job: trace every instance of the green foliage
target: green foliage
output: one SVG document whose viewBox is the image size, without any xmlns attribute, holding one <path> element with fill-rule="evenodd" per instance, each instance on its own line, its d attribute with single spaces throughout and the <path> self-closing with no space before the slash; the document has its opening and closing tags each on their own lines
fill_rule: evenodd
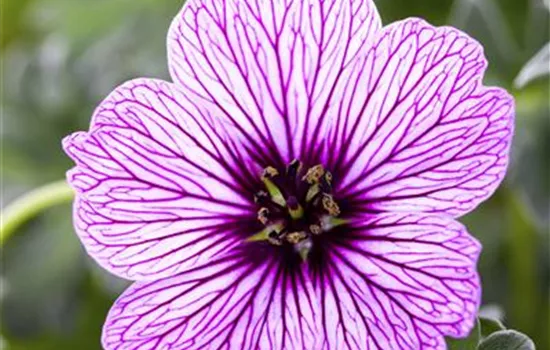
<svg viewBox="0 0 550 350">
<path fill-rule="evenodd" d="M 476 321 L 475 325 L 468 337 L 461 339 L 457 339 L 447 338 L 447 342 L 448 350 L 536 350 L 533 341 L 526 335 L 513 330 L 506 330 L 503 324 L 498 320 L 484 317 L 480 317 Z"/>
<path fill-rule="evenodd" d="M 480 334 L 481 338 L 485 338 L 491 334 L 498 331 L 505 330 L 505 328 L 503 324 L 498 320 L 488 318 L 480 317 L 478 321 L 480 325 Z"/>
<path fill-rule="evenodd" d="M 525 335 L 516 331 L 512 330 L 502 330 L 504 331 L 499 331 L 492 334 L 481 342 L 477 350 L 535 350 L 535 346 L 532 340 Z"/>
</svg>

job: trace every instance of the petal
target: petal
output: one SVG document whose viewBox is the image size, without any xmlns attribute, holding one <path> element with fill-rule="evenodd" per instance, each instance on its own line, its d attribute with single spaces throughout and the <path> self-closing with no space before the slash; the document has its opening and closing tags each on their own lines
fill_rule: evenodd
<svg viewBox="0 0 550 350">
<path fill-rule="evenodd" d="M 103 346 L 107 349 L 320 349 L 315 330 L 315 307 L 307 296 L 313 294 L 303 275 L 288 276 L 277 262 L 261 251 L 252 258 L 238 253 L 232 254 L 195 270 L 153 282 L 136 282 L 116 302 L 109 314 L 103 330 Z"/>
<path fill-rule="evenodd" d="M 318 295 L 323 301 L 324 328 L 330 349 L 445 349 L 444 336 L 462 337 L 467 335 L 473 326 L 480 299 L 480 287 L 476 264 L 480 248 L 479 243 L 467 233 L 464 227 L 449 217 L 402 213 L 398 214 L 380 214 L 356 224 L 351 237 L 338 240 L 330 250 L 323 282 L 324 288 L 319 288 Z"/>
<path fill-rule="evenodd" d="M 359 53 L 367 49 L 382 25 L 373 0 L 188 0 L 182 11 L 173 22 L 168 37 L 168 48 L 170 72 L 175 82 L 185 87 L 189 94 L 216 103 L 225 113 L 225 117 L 245 134 L 255 138 L 251 146 L 268 149 L 267 159 L 274 162 L 287 162 L 295 158 L 307 161 L 308 154 L 304 151 L 316 134 L 322 134 L 329 119 L 327 115 L 328 103 L 335 92 L 334 87 L 337 81 L 342 78 L 342 72 Z"/>
<path fill-rule="evenodd" d="M 422 214 L 384 214 L 355 225 L 353 239 L 341 240 L 331 248 L 323 272 L 312 273 L 306 268 L 291 269 L 266 248 L 243 246 L 199 268 L 154 282 L 137 282 L 119 298 L 109 313 L 103 332 L 103 344 L 106 349 L 309 349 L 445 349 L 443 335 L 465 336 L 473 326 L 480 298 L 479 279 L 474 267 L 481 247 L 467 234 L 463 227 L 449 217 L 429 216 Z"/>
<path fill-rule="evenodd" d="M 341 179 L 339 192 L 365 209 L 377 211 L 404 211 L 443 212 L 456 216 L 465 214 L 491 195 L 503 179 L 507 166 L 513 127 L 514 103 L 512 97 L 502 89 L 483 87 L 482 80 L 486 65 L 481 45 L 458 30 L 446 27 L 436 28 L 419 19 L 408 19 L 385 28 L 379 33 L 376 43 L 369 53 L 356 60 L 348 73 L 348 82 L 337 89 L 342 99 L 333 105 L 330 114 L 336 117 L 327 142 L 327 149 L 334 150 L 326 156 L 329 165 Z"/>
<path fill-rule="evenodd" d="M 247 188 L 252 183 L 245 170 L 255 168 L 252 162 L 242 157 L 238 138 L 215 117 L 217 110 L 211 106 L 195 104 L 172 84 L 159 81 L 142 79 L 129 82 L 119 87 L 99 106 L 94 115 L 90 132 L 80 132 L 67 137 L 63 143 L 64 148 L 77 164 L 68 174 L 68 180 L 77 192 L 74 208 L 74 225 L 89 254 L 108 270 L 122 277 L 132 279 L 150 279 L 170 275 L 199 265 L 235 245 L 242 239 L 243 232 L 237 230 L 240 220 L 252 211 Z"/>
</svg>

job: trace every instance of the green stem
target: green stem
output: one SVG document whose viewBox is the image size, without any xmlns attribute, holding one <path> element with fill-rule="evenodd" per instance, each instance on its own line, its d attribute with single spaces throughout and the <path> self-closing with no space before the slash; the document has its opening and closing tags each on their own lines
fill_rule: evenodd
<svg viewBox="0 0 550 350">
<path fill-rule="evenodd" d="M 3 209 L 0 216 L 0 246 L 2 246 L 5 242 L 14 232 L 18 227 L 44 210 L 53 206 L 71 201 L 74 197 L 74 193 L 65 180 L 51 183 L 38 188 L 20 197 Z"/>
</svg>

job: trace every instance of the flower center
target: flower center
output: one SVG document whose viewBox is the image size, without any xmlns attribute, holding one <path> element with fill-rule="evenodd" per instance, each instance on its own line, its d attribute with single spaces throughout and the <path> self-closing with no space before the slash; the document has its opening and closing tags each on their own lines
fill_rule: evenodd
<svg viewBox="0 0 550 350">
<path fill-rule="evenodd" d="M 316 165 L 305 171 L 301 161 L 295 160 L 287 166 L 283 173 L 271 166 L 264 169 L 260 177 L 266 189 L 256 193 L 254 198 L 259 207 L 257 218 L 266 227 L 261 232 L 251 237 L 248 241 L 266 241 L 275 246 L 292 245 L 297 253 L 305 260 L 311 250 L 315 236 L 318 236 L 345 222 L 338 218 L 341 210 L 332 195 L 332 174 L 321 165 Z"/>
</svg>

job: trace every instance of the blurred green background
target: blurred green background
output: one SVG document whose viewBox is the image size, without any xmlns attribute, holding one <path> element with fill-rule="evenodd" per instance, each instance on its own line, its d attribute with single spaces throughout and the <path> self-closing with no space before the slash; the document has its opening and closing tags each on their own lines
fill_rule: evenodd
<svg viewBox="0 0 550 350">
<path fill-rule="evenodd" d="M 1 37 L 2 83 L 1 173 L 2 181 L 2 206 L 29 190 L 43 184 L 63 178 L 71 163 L 60 149 L 60 138 L 74 131 L 87 129 L 93 109 L 115 86 L 131 78 L 141 76 L 166 78 L 165 37 L 170 22 L 182 4 L 180 0 L 3 0 Z M 486 83 L 507 87 L 517 98 L 517 125 L 511 165 L 507 178 L 495 196 L 462 220 L 485 247 L 479 265 L 483 281 L 483 313 L 500 317 L 508 327 L 520 330 L 533 338 L 539 349 L 549 349 L 550 236 L 549 232 L 550 186 L 549 47 L 549 2 L 540 0 L 377 0 L 384 23 L 411 16 L 422 17 L 437 25 L 453 25 L 466 31 L 483 43 L 490 62 Z M 2 251 L 0 349 L 98 349 L 102 323 L 110 305 L 127 284 L 101 271 L 85 254 L 71 226 L 71 205 L 64 205 L 47 211 L 24 226 L 4 244 Z"/>
</svg>

